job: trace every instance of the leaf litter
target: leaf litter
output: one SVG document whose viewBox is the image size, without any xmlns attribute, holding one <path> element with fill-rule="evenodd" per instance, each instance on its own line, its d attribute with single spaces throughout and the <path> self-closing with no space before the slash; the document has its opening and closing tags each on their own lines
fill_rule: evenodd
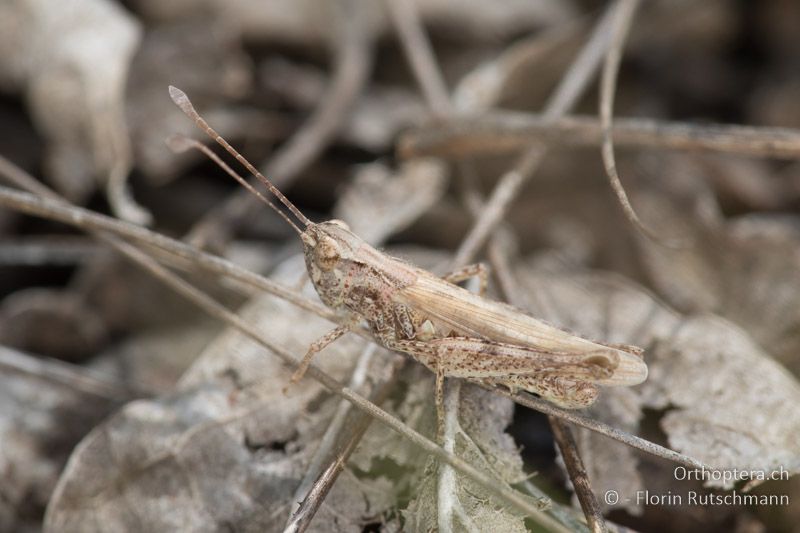
<svg viewBox="0 0 800 533">
<path fill-rule="evenodd" d="M 716 468 L 798 471 L 798 399 L 798 233 L 796 164 L 684 153 L 619 154 L 619 169 L 636 209 L 648 225 L 694 241 L 690 249 L 667 249 L 630 233 L 605 187 L 601 191 L 596 149 L 551 149 L 536 178 L 504 217 L 518 234 L 525 259 L 510 258 L 526 312 L 594 339 L 645 346 L 650 377 L 641 387 L 607 390 L 586 414 L 632 434 L 642 434 Z M 19 351 L 3 362 L 0 464 L 3 470 L 1 528 L 37 527 L 37 510 L 48 504 L 45 527 L 50 530 L 162 529 L 211 530 L 282 530 L 293 504 L 291 500 L 340 401 L 308 379 L 282 393 L 290 372 L 238 334 L 227 330 L 200 351 L 214 333 L 206 324 L 185 325 L 193 317 L 113 263 L 94 281 L 95 261 L 79 265 L 81 282 L 49 294 L 85 305 L 95 335 L 65 352 L 78 354 L 72 367 L 30 366 L 39 359 Z M 162 94 L 163 85 L 179 74 L 221 131 L 264 153 L 285 140 L 326 95 L 331 73 L 318 58 L 335 50 L 334 35 L 315 2 L 283 4 L 275 18 L 242 3 L 207 3 L 187 20 L 185 5 L 135 1 L 134 32 L 119 32 L 115 58 L 86 81 L 86 95 L 97 95 L 97 79 L 113 76 L 101 96 L 118 108 L 126 100 L 127 116 L 114 115 L 108 127 L 124 130 L 129 122 L 136 169 L 149 188 L 173 182 L 191 205 L 219 197 L 187 194 L 179 174 L 203 175 L 193 155 L 174 157 L 160 147 L 162 136 L 185 128 Z M 311 198 L 307 182 L 339 199 L 332 211 L 374 243 L 391 238 L 456 247 L 465 216 L 454 200 L 464 183 L 447 181 L 460 171 L 440 159 L 394 161 L 388 152 L 399 133 L 426 115 L 415 88 L 377 62 L 375 78 L 358 95 L 328 147 L 298 180 L 298 197 Z M 457 3 L 419 2 L 421 19 L 436 36 L 438 54 L 455 88 L 455 107 L 478 113 L 498 107 L 530 108 L 541 104 L 587 34 L 576 3 L 532 2 L 489 7 L 466 1 Z M 429 530 L 440 526 L 441 469 L 415 447 L 377 424 L 368 430 L 311 523 L 312 531 Z M 699 103 L 724 97 L 718 79 L 735 86 L 738 74 L 717 60 L 737 34 L 729 2 L 713 2 L 688 26 L 666 30 L 647 9 L 632 32 L 630 52 L 652 81 L 647 91 L 620 78 L 619 108 L 641 115 L 644 108 L 668 116 L 665 71 L 688 84 Z M 464 384 L 453 439 L 455 454 L 510 486 L 552 486 L 547 472 L 533 472 L 507 433 L 514 405 L 495 394 Z M 29 100 L 31 115 L 50 114 L 53 123 L 39 124 L 46 158 L 67 153 L 69 162 L 44 171 L 62 191 L 83 202 L 110 173 L 106 160 L 91 157 L 107 139 L 91 133 L 90 123 L 56 118 L 97 103 Z M 657 460 L 583 428 L 573 430 L 594 491 L 686 490 Z M 448 526 L 456 530 L 473 526 L 521 532 L 531 526 L 520 513 L 462 475 L 455 473 Z M 272 297 L 259 297 L 240 311 L 298 356 L 331 325 Z M 745 107 L 753 123 L 791 127 L 790 84 L 776 83 L 787 63 L 782 51 L 797 39 L 790 30 L 769 42 L 780 59 Z M 428 373 L 413 365 L 400 371 L 399 386 L 382 405 L 423 434 L 433 433 L 432 386 Z M 28 48 L 0 39 L 0 74 L 7 88 L 27 95 L 52 64 L 6 52 Z M 327 348 L 315 362 L 346 382 L 364 343 L 352 335 Z M 652 524 L 653 516 L 687 517 L 681 511 L 646 508 L 626 500 L 616 505 L 650 522 L 622 517 L 623 524 Z M 364 4 L 368 34 L 388 37 L 392 31 L 387 13 Z M 473 161 L 480 187 L 507 168 L 500 156 Z M 390 373 L 392 355 L 383 354 L 371 360 L 365 395 Z M 774 524 L 762 511 L 733 509 L 707 514 L 708 524 L 723 517 Z M 445 263 L 443 252 L 404 248 L 398 254 L 430 268 Z M 229 11 L 208 40 L 197 40 L 197 31 L 222 4 Z M 269 245 L 269 258 L 251 262 L 266 269 L 293 253 L 292 245 Z M 280 278 L 297 284 L 303 267 L 296 258 L 282 262 Z M 188 70 L 164 71 L 161 60 L 166 50 L 178 51 Z M 4 303 L 25 310 L 36 304 L 14 285 Z M 550 511 L 573 529 L 583 528 L 567 508 L 554 502 Z M 30 314 L 25 331 L 39 331 L 53 314 Z M 27 333 L 24 346 L 59 354 Z M 254 95 L 258 88 L 280 101 L 272 108 Z M 49 19 L 55 9 L 31 26 L 30 40 Z M 718 76 L 697 77 L 697 71 L 716 64 Z M 298 84 L 276 85 L 275 73 L 294 79 Z M 710 480 L 709 488 L 730 489 L 734 483 Z M 131 64 L 130 48 L 139 39 L 144 44 Z M 26 231 L 4 217 L 1 229 Z M 126 97 L 119 81 L 132 71 Z M 143 394 L 104 420 L 120 403 Z M 81 420 L 65 433 L 62 420 Z M 36 2 L 19 2 L 3 9 L 35 6 Z M 69 451 L 88 430 L 62 471 Z M 629 106 L 633 93 L 639 94 L 639 107 Z M 44 387 L 57 374 L 63 384 Z M 308 92 L 292 94 L 301 81 Z M 774 16 L 758 23 L 777 26 Z M 123 391 L 109 394 L 108 383 Z"/>
</svg>

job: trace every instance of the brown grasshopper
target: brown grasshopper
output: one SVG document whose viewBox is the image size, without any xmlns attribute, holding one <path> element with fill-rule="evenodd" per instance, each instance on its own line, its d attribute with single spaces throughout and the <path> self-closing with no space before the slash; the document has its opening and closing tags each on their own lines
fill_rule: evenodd
<svg viewBox="0 0 800 533">
<path fill-rule="evenodd" d="M 530 391 L 564 408 L 581 408 L 591 405 L 598 396 L 598 386 L 630 386 L 644 382 L 648 371 L 639 347 L 590 341 L 536 319 L 513 307 L 483 297 L 488 272 L 478 264 L 440 278 L 427 271 L 375 249 L 349 230 L 344 221 L 311 222 L 267 179 L 212 129 L 196 112 L 185 93 L 170 86 L 171 98 L 202 130 L 230 153 L 266 186 L 303 226 L 302 230 L 286 215 L 239 176 L 231 174 L 284 218 L 301 237 L 309 276 L 320 298 L 327 306 L 345 313 L 349 320 L 312 344 L 292 378 L 292 383 L 301 378 L 315 354 L 362 322 L 366 323 L 377 343 L 389 349 L 409 354 L 436 374 L 436 401 L 440 414 L 443 401 L 443 381 L 446 376 L 464 378 L 493 386 L 500 385 L 510 389 Z M 477 275 L 481 280 L 481 294 L 474 294 L 454 284 Z"/>
</svg>

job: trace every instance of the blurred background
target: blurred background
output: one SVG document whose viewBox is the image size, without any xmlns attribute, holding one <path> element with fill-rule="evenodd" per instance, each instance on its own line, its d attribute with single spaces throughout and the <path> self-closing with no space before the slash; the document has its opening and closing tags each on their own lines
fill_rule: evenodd
<svg viewBox="0 0 800 533">
<path fill-rule="evenodd" d="M 464 201 L 475 190 L 487 196 L 524 147 L 545 138 L 535 122 L 608 7 L 606 2 L 571 0 L 413 0 L 448 88 L 447 106 L 432 105 L 418 85 L 397 32 L 391 3 L 363 0 L 69 0 L 13 0 L 0 3 L 0 155 L 74 203 L 191 242 L 265 275 L 301 250 L 295 235 L 278 216 L 251 200 L 200 152 L 172 153 L 164 142 L 172 134 L 203 137 L 167 96 L 169 84 L 182 88 L 209 123 L 277 184 L 314 221 L 340 217 L 367 240 L 434 268 L 458 248 L 474 220 Z M 794 468 L 800 463 L 797 414 L 772 425 L 770 405 L 797 406 L 800 334 L 800 152 L 758 155 L 752 150 L 675 149 L 636 139 L 646 129 L 634 120 L 617 147 L 620 176 L 645 224 L 663 236 L 691 237 L 696 247 L 674 251 L 644 238 L 627 222 L 607 181 L 600 156 L 597 83 L 592 82 L 567 115 L 577 122 L 555 122 L 544 160 L 505 214 L 503 247 L 513 270 L 533 273 L 522 306 L 545 317 L 547 304 L 536 300 L 557 276 L 581 279 L 588 271 L 606 271 L 674 320 L 713 315 L 735 330 L 748 354 L 721 371 L 690 364 L 650 368 L 655 389 L 637 396 L 636 406 L 626 429 L 643 435 L 710 462 Z M 37 531 L 68 457 L 82 437 L 130 400 L 172 393 L 181 377 L 222 328 L 87 235 L 64 225 L 0 209 L 0 531 Z M 615 98 L 614 118 L 695 125 L 738 124 L 761 128 L 741 143 L 755 145 L 779 128 L 800 128 L 800 3 L 788 0 L 766 2 L 658 0 L 640 6 L 625 45 Z M 791 531 L 800 521 L 798 506 L 648 507 L 624 504 L 607 508 L 611 520 L 642 530 Z M 720 449 L 694 441 L 664 421 L 670 409 L 686 408 L 702 434 L 712 415 L 690 412 L 710 392 L 679 388 L 691 378 L 663 377 L 677 368 L 708 386 L 711 374 L 730 377 L 719 388 L 739 391 L 748 408 L 732 407 L 731 420 L 741 421 Z M 518 407 L 511 429 L 527 471 L 539 471 L 551 496 L 569 502 L 545 417 Z M 638 485 L 671 490 L 670 465 L 632 465 Z M 194 273 L 191 279 L 232 306 L 244 304 L 210 276 Z M 768 364 L 762 384 L 776 395 L 768 400 L 748 391 L 747 369 L 757 369 Z M 760 491 L 800 497 L 797 480 L 762 485 Z M 770 436 L 752 443 L 736 432 L 749 425 Z M 597 466 L 600 487 L 624 483 Z M 562 310 L 581 305 L 581 297 L 560 295 Z M 564 323 L 604 340 L 604 330 Z M 710 349 L 695 338 L 687 343 L 707 356 Z M 613 316 L 598 310 L 586 323 Z M 637 342 L 619 332 L 617 342 Z"/>
</svg>

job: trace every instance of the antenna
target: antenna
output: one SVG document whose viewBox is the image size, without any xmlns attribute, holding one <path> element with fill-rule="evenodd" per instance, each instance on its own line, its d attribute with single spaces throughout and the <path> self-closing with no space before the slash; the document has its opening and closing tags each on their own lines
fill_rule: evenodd
<svg viewBox="0 0 800 533">
<path fill-rule="evenodd" d="M 288 216 L 248 182 L 228 165 L 215 153 L 198 141 L 179 134 L 175 134 L 170 136 L 166 141 L 169 148 L 174 152 L 179 153 L 187 151 L 191 149 L 197 149 L 203 153 L 216 164 L 248 190 L 262 201 L 268 205 L 282 217 L 297 233 L 302 235 L 302 231 Z"/>
<path fill-rule="evenodd" d="M 309 219 L 286 198 L 280 190 L 276 187 L 214 130 L 197 112 L 191 103 L 187 95 L 181 90 L 173 86 L 169 86 L 169 94 L 174 103 L 190 118 L 195 122 L 197 126 L 235 158 L 253 175 L 258 178 L 279 201 L 288 208 L 297 219 L 306 227 L 314 225 Z M 254 192 L 253 188 L 247 184 L 248 191 Z M 257 193 L 260 198 L 267 200 L 263 196 Z M 274 208 L 274 204 L 268 203 Z"/>
</svg>

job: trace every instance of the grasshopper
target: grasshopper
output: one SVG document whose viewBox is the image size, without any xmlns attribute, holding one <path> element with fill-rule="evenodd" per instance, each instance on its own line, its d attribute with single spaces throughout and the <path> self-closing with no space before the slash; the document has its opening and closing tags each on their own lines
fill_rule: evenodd
<svg viewBox="0 0 800 533">
<path fill-rule="evenodd" d="M 504 386 L 512 391 L 523 390 L 533 393 L 561 407 L 575 409 L 589 406 L 597 399 L 599 386 L 630 386 L 644 382 L 648 372 L 641 349 L 634 346 L 591 341 L 538 320 L 511 306 L 484 297 L 488 272 L 480 265 L 470 266 L 440 278 L 425 270 L 381 252 L 360 239 L 341 220 L 313 223 L 242 156 L 225 141 L 195 110 L 185 93 L 174 87 L 169 88 L 172 99 L 206 134 L 219 144 L 260 180 L 302 225 L 302 229 L 244 179 L 232 172 L 236 179 L 281 215 L 300 236 L 309 277 L 323 303 L 347 316 L 346 322 L 313 343 L 292 377 L 292 383 L 300 379 L 316 353 L 361 323 L 366 323 L 376 342 L 389 349 L 408 354 L 434 372 L 436 377 L 436 402 L 441 427 L 444 377 L 464 378 L 491 386 Z M 479 295 L 468 291 L 455 283 L 476 276 L 482 281 Z"/>
</svg>

